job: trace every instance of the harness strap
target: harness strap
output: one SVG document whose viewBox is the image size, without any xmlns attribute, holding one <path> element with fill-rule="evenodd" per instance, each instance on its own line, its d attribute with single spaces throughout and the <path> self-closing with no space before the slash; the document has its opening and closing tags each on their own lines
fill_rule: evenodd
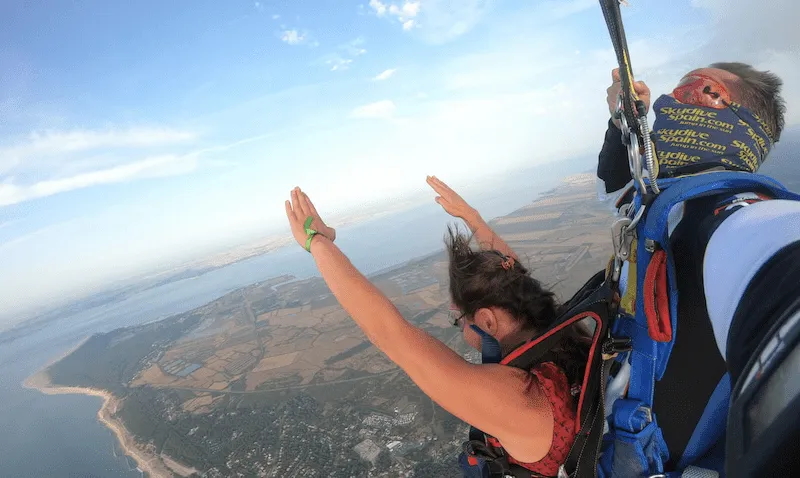
<svg viewBox="0 0 800 478">
<path fill-rule="evenodd" d="M 577 435 L 563 468 L 572 471 L 569 476 L 574 477 L 584 477 L 597 476 L 597 463 L 604 431 L 605 417 L 605 385 L 608 380 L 614 361 L 611 357 L 604 359 L 601 368 L 601 389 L 598 400 L 595 404 L 587 417 L 587 424 L 582 424 L 580 433 Z"/>
<path fill-rule="evenodd" d="M 690 439 L 678 464 L 677 469 L 685 469 L 690 464 L 695 463 L 707 453 L 711 447 L 719 441 L 725 434 L 731 388 L 731 382 L 730 375 L 726 373 L 720 381 L 712 394 L 700 419 Z M 724 464 L 721 456 L 719 457 L 719 470 Z"/>
</svg>

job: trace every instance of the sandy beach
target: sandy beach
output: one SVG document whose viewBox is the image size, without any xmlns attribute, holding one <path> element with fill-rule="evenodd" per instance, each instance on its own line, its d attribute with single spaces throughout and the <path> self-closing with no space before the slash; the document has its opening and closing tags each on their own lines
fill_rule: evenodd
<svg viewBox="0 0 800 478">
<path fill-rule="evenodd" d="M 79 394 L 102 397 L 104 401 L 97 415 L 100 422 L 113 431 L 125 454 L 132 457 L 136 461 L 138 468 L 152 478 L 170 478 L 174 476 L 173 472 L 169 469 L 161 457 L 145 450 L 136 443 L 132 435 L 127 431 L 122 422 L 114 417 L 119 401 L 110 393 L 104 390 L 90 388 L 53 386 L 45 369 L 29 377 L 23 384 L 25 388 L 38 390 L 47 395 L 62 394 Z M 192 470 L 183 466 L 184 470 Z"/>
</svg>

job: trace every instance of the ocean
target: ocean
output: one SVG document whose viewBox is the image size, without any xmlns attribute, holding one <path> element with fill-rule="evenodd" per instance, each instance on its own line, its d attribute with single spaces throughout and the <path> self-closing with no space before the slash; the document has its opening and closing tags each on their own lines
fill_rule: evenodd
<svg viewBox="0 0 800 478">
<path fill-rule="evenodd" d="M 20 478 L 25 477 L 139 477 L 140 473 L 131 467 L 125 457 L 115 455 L 116 440 L 112 433 L 97 421 L 96 415 L 102 403 L 102 398 L 77 395 L 46 395 L 20 386 L 25 379 L 93 333 L 109 331 L 120 327 L 150 322 L 195 308 L 240 287 L 283 274 L 290 274 L 302 278 L 318 275 L 311 256 L 296 244 L 270 253 L 223 267 L 198 277 L 169 283 L 128 297 L 123 300 L 64 316 L 50 322 L 43 328 L 0 347 L 0 477 Z M 430 204 L 338 231 L 337 243 L 362 272 L 369 274 L 442 249 L 442 241 L 446 225 L 457 221 L 445 213 L 431 200 Z M 467 198 L 487 219 L 507 214 L 532 201 L 542 192 L 557 185 L 559 178 L 585 170 L 592 162 L 583 160 L 567 162 L 527 171 L 487 188 Z"/>
</svg>

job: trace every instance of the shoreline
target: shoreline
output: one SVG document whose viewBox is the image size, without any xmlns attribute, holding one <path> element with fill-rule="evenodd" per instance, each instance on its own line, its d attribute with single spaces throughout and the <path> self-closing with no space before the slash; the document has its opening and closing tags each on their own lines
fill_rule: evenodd
<svg viewBox="0 0 800 478">
<path fill-rule="evenodd" d="M 151 478 L 171 478 L 176 474 L 164 462 L 161 456 L 142 449 L 136 442 L 133 436 L 125 427 L 122 421 L 114 417 L 118 406 L 119 400 L 106 390 L 84 387 L 53 386 L 45 368 L 28 377 L 22 384 L 23 388 L 37 390 L 45 395 L 76 394 L 100 397 L 104 399 L 103 403 L 97 413 L 98 421 L 113 432 L 124 454 L 133 458 L 136 462 L 138 469 Z"/>
</svg>

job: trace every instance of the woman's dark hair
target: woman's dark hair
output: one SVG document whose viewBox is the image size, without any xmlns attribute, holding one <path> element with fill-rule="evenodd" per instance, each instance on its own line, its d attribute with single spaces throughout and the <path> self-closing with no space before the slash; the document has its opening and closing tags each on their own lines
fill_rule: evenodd
<svg viewBox="0 0 800 478">
<path fill-rule="evenodd" d="M 561 311 L 553 292 L 547 289 L 536 279 L 531 276 L 527 268 L 519 261 L 513 261 L 513 267 L 504 268 L 503 263 L 509 259 L 501 252 L 494 250 L 474 250 L 470 245 L 470 237 L 449 226 L 445 242 L 449 257 L 449 286 L 452 303 L 467 317 L 472 317 L 479 309 L 493 307 L 504 309 L 527 330 L 531 330 L 537 335 L 550 327 L 559 315 Z M 588 355 L 588 347 L 584 347 L 580 336 L 577 332 L 568 337 L 548 355 L 555 358 L 554 362 L 564 369 L 571 384 L 581 380 Z"/>
</svg>

